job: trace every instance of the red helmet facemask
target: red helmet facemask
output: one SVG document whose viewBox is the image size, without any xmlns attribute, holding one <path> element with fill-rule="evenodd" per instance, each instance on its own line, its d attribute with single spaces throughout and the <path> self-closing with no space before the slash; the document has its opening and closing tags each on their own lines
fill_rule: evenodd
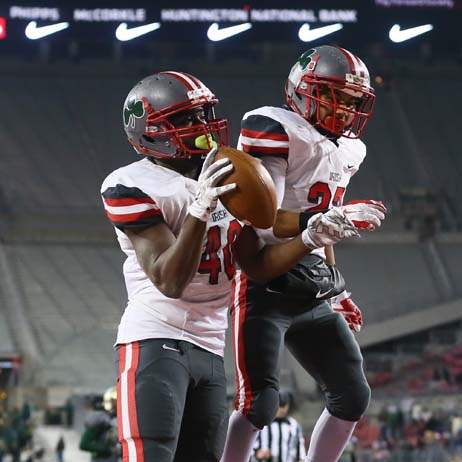
<svg viewBox="0 0 462 462">
<path fill-rule="evenodd" d="M 359 138 L 373 112 L 375 99 L 373 88 L 367 88 L 359 84 L 351 83 L 333 79 L 319 78 L 313 75 L 304 75 L 295 90 L 295 94 L 305 98 L 305 110 L 302 114 L 296 104 L 291 104 L 291 98 L 286 94 L 287 100 L 290 107 L 315 126 L 327 131 L 336 137 Z M 345 104 L 339 100 L 339 91 L 355 98 Z M 320 108 L 325 108 L 328 112 L 327 116 L 322 117 Z"/>
<path fill-rule="evenodd" d="M 219 100 L 215 98 L 199 97 L 192 102 L 188 100 L 176 105 L 171 106 L 156 112 L 149 103 L 146 98 L 142 98 L 144 108 L 147 113 L 144 136 L 151 141 L 168 143 L 177 150 L 174 156 L 137 144 L 129 140 L 139 153 L 160 158 L 173 159 L 185 159 L 195 156 L 203 156 L 216 144 L 220 146 L 229 144 L 228 122 L 225 118 L 216 119 L 214 112 L 214 106 Z M 184 127 L 175 127 L 171 120 L 172 116 L 191 111 L 198 108 L 202 108 L 206 117 L 203 122 Z M 202 137 L 201 150 L 194 144 L 198 137 Z"/>
</svg>

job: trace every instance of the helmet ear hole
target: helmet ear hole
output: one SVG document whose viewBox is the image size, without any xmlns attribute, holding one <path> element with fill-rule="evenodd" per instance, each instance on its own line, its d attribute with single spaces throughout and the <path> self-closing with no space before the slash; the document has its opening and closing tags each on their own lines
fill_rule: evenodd
<svg viewBox="0 0 462 462">
<path fill-rule="evenodd" d="M 142 137 L 144 140 L 150 143 L 153 143 L 154 141 L 154 139 L 153 138 L 148 136 L 145 134 L 143 134 Z"/>
<path fill-rule="evenodd" d="M 169 136 L 159 136 L 155 138 L 148 136 L 150 135 L 142 134 L 142 139 L 148 143 L 158 146 L 162 144 L 166 146 L 170 146 L 170 143 L 172 138 Z"/>
</svg>

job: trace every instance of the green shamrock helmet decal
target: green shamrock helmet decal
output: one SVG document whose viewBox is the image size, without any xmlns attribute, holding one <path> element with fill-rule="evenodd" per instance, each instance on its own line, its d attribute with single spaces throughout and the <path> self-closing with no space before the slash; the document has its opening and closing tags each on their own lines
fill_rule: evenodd
<svg viewBox="0 0 462 462">
<path fill-rule="evenodd" d="M 305 52 L 299 57 L 298 62 L 303 70 L 305 70 L 308 66 L 312 59 L 311 57 L 316 53 L 316 50 L 315 49 L 311 49 Z"/>
<path fill-rule="evenodd" d="M 137 100 L 135 96 L 128 100 L 126 105 L 124 108 L 123 113 L 124 123 L 126 127 L 135 128 L 135 118 L 141 118 L 145 115 L 145 111 L 144 106 L 142 100 Z"/>
</svg>

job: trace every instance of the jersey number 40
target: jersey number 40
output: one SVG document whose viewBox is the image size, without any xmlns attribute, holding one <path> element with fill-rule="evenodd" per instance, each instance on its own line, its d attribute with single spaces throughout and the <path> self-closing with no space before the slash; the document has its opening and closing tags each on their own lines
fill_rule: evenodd
<svg viewBox="0 0 462 462">
<path fill-rule="evenodd" d="M 222 270 L 222 264 L 219 253 L 222 248 L 223 260 L 224 271 L 230 281 L 235 275 L 235 263 L 232 249 L 232 245 L 239 235 L 241 226 L 237 220 L 233 220 L 229 224 L 227 232 L 227 240 L 226 245 L 222 247 L 221 238 L 221 230 L 219 226 L 210 227 L 207 233 L 207 241 L 198 270 L 199 274 L 209 274 L 209 284 L 218 284 L 219 274 Z"/>
</svg>

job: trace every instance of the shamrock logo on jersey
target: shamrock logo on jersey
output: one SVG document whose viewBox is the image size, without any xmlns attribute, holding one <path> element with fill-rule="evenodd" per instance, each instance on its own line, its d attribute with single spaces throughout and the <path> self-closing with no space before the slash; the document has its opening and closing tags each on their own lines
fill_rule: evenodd
<svg viewBox="0 0 462 462">
<path fill-rule="evenodd" d="M 143 103 L 141 100 L 138 100 L 134 97 L 129 100 L 124 108 L 123 114 L 125 126 L 135 128 L 135 118 L 141 118 L 145 115 L 145 111 Z"/>
<path fill-rule="evenodd" d="M 307 68 L 312 61 L 312 56 L 316 53 L 316 49 L 310 49 L 302 54 L 298 60 L 298 62 L 300 65 L 303 71 Z M 314 70 L 314 65 L 313 68 Z"/>
</svg>

